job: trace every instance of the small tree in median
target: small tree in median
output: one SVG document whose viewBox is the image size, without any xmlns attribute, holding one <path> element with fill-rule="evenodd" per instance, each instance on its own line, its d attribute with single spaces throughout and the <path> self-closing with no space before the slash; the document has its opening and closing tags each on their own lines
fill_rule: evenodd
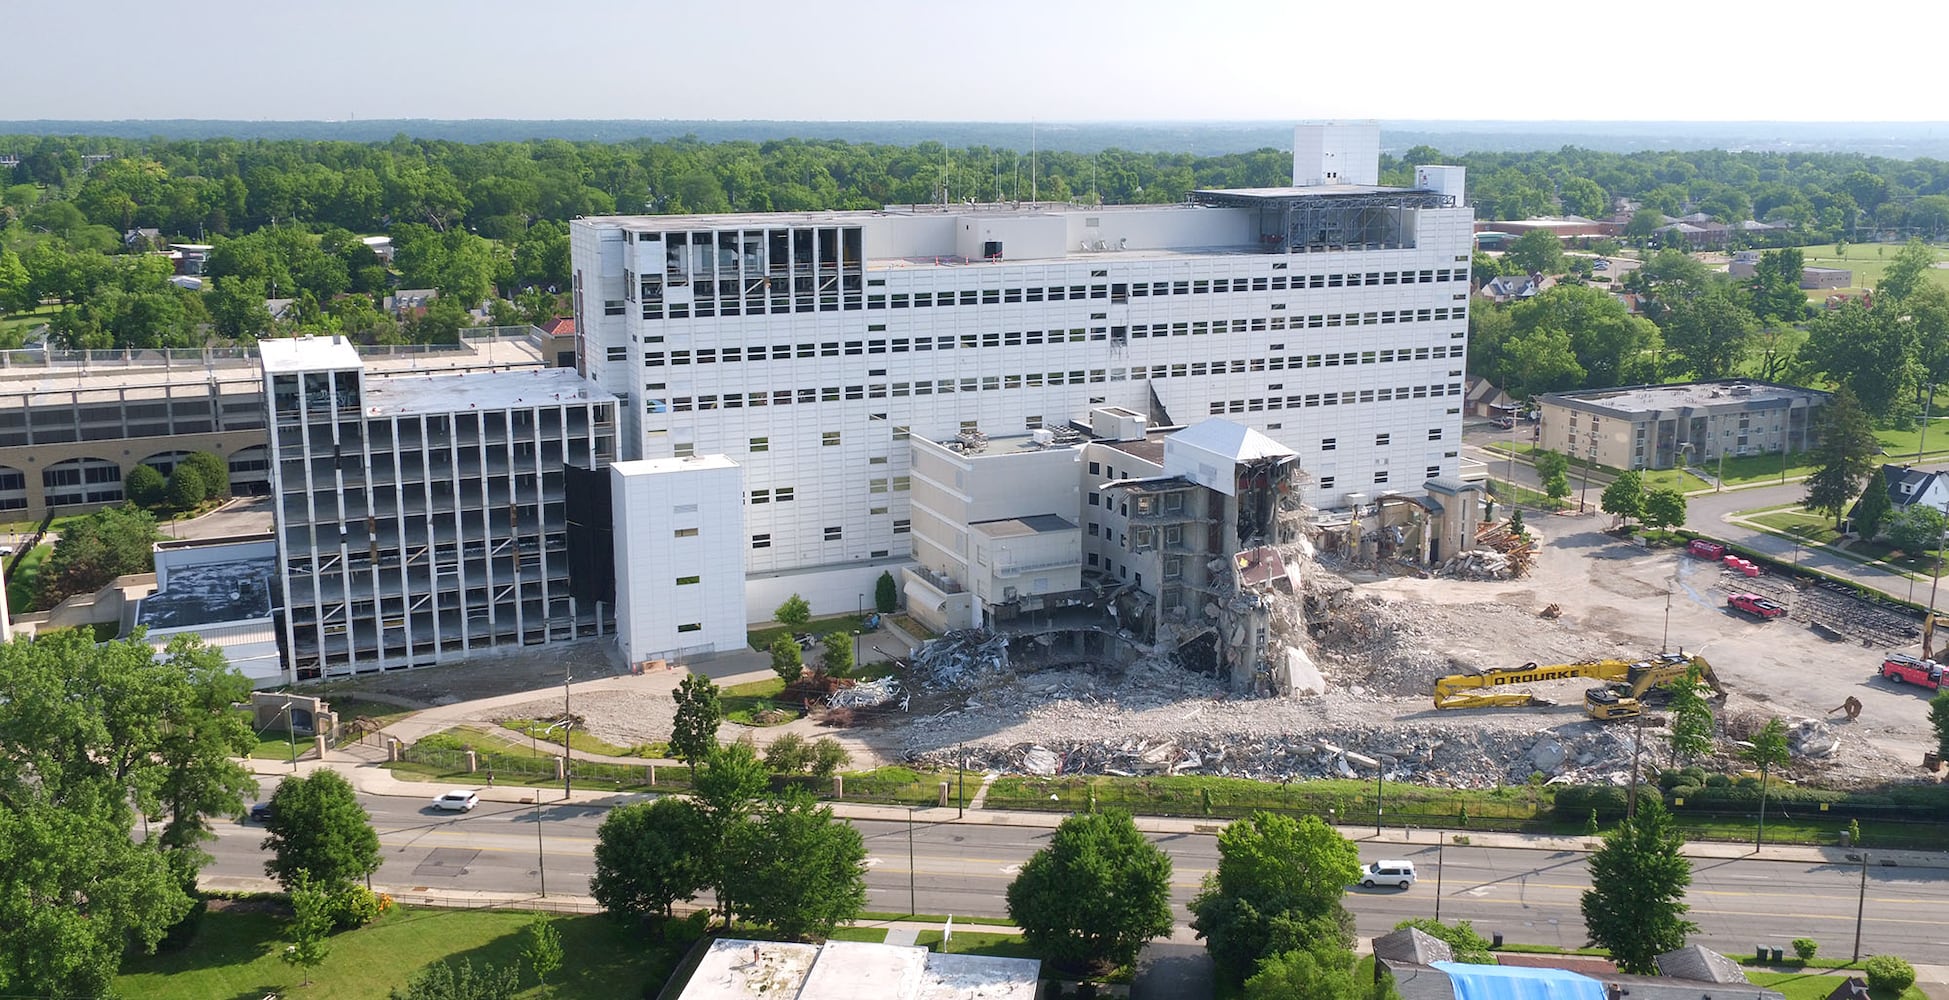
<svg viewBox="0 0 1949 1000">
<path fill-rule="evenodd" d="M 694 773 L 698 763 L 708 757 L 717 745 L 716 734 L 724 716 L 717 687 L 707 676 L 692 673 L 681 682 L 675 696 L 676 707 L 669 747 L 673 756 L 688 765 Z"/>
<path fill-rule="evenodd" d="M 1683 947 L 1687 936 L 1699 928 L 1683 916 L 1690 910 L 1683 897 L 1692 877 L 1690 862 L 1678 852 L 1683 840 L 1657 796 L 1644 796 L 1636 815 L 1623 820 L 1588 859 L 1591 887 L 1582 894 L 1581 907 L 1590 944 L 1608 949 L 1622 972 L 1647 975 L 1656 974 L 1655 956 Z"/>
<path fill-rule="evenodd" d="M 1073 968 L 1129 965 L 1147 940 L 1170 933 L 1173 920 L 1170 901 L 1171 860 L 1139 832 L 1128 813 L 1107 811 L 1068 816 L 1052 834 L 1049 846 L 1034 854 L 1006 890 L 1008 912 L 1030 945 L 1054 964 Z"/>
<path fill-rule="evenodd" d="M 1619 473 L 1610 485 L 1605 488 L 1600 499 L 1600 509 L 1614 516 L 1622 523 L 1641 517 L 1644 509 L 1645 493 L 1642 474 L 1634 469 Z"/>
<path fill-rule="evenodd" d="M 803 676 L 804 668 L 802 652 L 796 640 L 789 635 L 781 635 L 774 639 L 769 648 L 772 668 L 787 685 L 795 683 Z"/>
<path fill-rule="evenodd" d="M 790 629 L 801 629 L 809 622 L 811 614 L 808 602 L 800 594 L 794 593 L 778 606 L 774 613 L 774 621 Z"/>
</svg>

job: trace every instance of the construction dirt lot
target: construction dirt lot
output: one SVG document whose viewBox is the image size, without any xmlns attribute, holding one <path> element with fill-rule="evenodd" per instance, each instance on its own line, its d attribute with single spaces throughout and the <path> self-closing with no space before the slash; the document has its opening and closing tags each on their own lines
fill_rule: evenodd
<svg viewBox="0 0 1949 1000">
<path fill-rule="evenodd" d="M 1634 725 L 1589 721 L 1582 712 L 1582 693 L 1597 682 L 1582 677 L 1532 687 L 1553 705 L 1444 711 L 1431 707 L 1436 677 L 1488 668 L 1650 657 L 1665 647 L 1705 656 L 1731 694 L 1721 709 L 1720 768 L 1736 767 L 1725 753 L 1772 715 L 1792 723 L 1792 778 L 1842 787 L 1931 776 L 1918 765 L 1935 740 L 1926 720 L 1928 691 L 1872 678 L 1887 647 L 1828 640 L 1794 619 L 1760 623 L 1727 610 L 1727 590 L 1757 589 L 1750 580 L 1674 549 L 1648 550 L 1601 530 L 1598 518 L 1537 517 L 1531 529 L 1543 538 L 1528 576 L 1499 581 L 1376 575 L 1286 552 L 1303 579 L 1298 595 L 1275 595 L 1274 631 L 1306 653 L 1326 682 L 1324 694 L 1250 698 L 1229 693 L 1221 680 L 1186 670 L 1162 655 L 1125 667 L 1048 658 L 1034 664 L 996 661 L 940 684 L 909 676 L 905 712 L 892 704 L 850 729 L 823 728 L 816 717 L 750 733 L 759 744 L 785 731 L 838 736 L 854 751 L 853 767 L 916 761 L 951 766 L 964 752 L 980 766 L 1016 773 L 1196 773 L 1288 780 L 1385 771 L 1391 780 L 1477 787 L 1532 779 L 1623 782 L 1628 772 Z M 356 689 L 448 705 L 460 699 L 437 689 L 465 675 L 471 698 L 559 684 L 563 652 L 386 675 L 353 683 Z M 593 735 L 624 746 L 668 738 L 671 683 L 632 685 L 577 696 L 575 711 Z M 483 707 L 478 719 L 559 712 L 559 686 L 553 695 L 537 689 L 533 705 Z M 1664 760 L 1663 716 L 1654 711 L 1646 730 L 1648 759 Z M 597 649 L 579 653 L 578 679 L 613 670 Z M 1852 696 L 1864 706 L 1856 722 L 1834 711 Z M 1796 593 L 1782 582 L 1772 590 L 1792 605 Z M 1538 613 L 1550 603 L 1561 607 L 1556 619 Z M 746 732 L 727 723 L 725 738 Z"/>
</svg>

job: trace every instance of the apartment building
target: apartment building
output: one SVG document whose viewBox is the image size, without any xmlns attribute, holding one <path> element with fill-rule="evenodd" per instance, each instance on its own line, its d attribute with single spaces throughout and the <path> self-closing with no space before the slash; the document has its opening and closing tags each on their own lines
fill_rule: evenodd
<svg viewBox="0 0 1949 1000">
<path fill-rule="evenodd" d="M 1663 469 L 1749 455 L 1805 451 L 1818 441 L 1817 413 L 1831 395 L 1823 391 L 1751 380 L 1727 379 L 1683 384 L 1632 386 L 1547 394 L 1541 398 L 1538 438 L 1541 447 L 1618 469 Z"/>
<path fill-rule="evenodd" d="M 262 391 L 268 407 L 284 655 L 293 680 L 426 664 L 514 645 L 532 645 L 603 633 L 613 612 L 571 593 L 569 563 L 591 538 L 569 532 L 565 481 L 575 470 L 602 471 L 615 457 L 615 399 L 566 369 L 382 374 L 341 338 L 306 338 L 260 342 Z"/>
<path fill-rule="evenodd" d="M 1102 406 L 1120 407 L 1162 427 L 1221 415 L 1293 451 L 1311 475 L 1309 503 L 1334 508 L 1355 497 L 1458 472 L 1472 224 L 1458 167 L 1421 166 L 1413 187 L 1378 186 L 1378 127 L 1370 122 L 1299 127 L 1291 188 L 1197 192 L 1184 204 L 1159 206 L 997 205 L 891 206 L 881 211 L 581 219 L 571 225 L 576 320 L 583 371 L 617 398 L 621 457 L 655 459 L 724 454 L 744 470 L 746 613 L 756 620 L 795 590 L 823 613 L 853 609 L 883 569 L 913 558 L 914 485 L 910 440 L 948 441 L 965 432 L 1001 437 L 1060 427 Z"/>
</svg>

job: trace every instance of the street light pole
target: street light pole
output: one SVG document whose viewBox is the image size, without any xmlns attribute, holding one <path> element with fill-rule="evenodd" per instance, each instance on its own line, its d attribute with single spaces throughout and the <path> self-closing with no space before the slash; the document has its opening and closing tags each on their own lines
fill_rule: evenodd
<svg viewBox="0 0 1949 1000">
<path fill-rule="evenodd" d="M 570 798 L 572 777 L 572 716 L 570 710 L 570 674 L 568 666 L 564 664 L 564 742 L 564 802 Z"/>
<path fill-rule="evenodd" d="M 534 820 L 537 836 L 537 862 L 540 881 L 540 895 L 546 898 L 545 861 L 539 791 L 537 789 L 533 797 L 534 809 Z M 531 753 L 537 760 L 539 756 L 537 731 L 532 722 L 529 726 L 531 738 Z"/>
<path fill-rule="evenodd" d="M 957 774 L 957 788 L 956 792 L 957 810 L 957 820 L 964 818 L 965 802 L 965 778 L 967 767 L 967 756 L 964 743 L 960 748 L 960 768 Z"/>
<path fill-rule="evenodd" d="M 910 916 L 917 915 L 917 896 L 915 872 L 915 863 L 913 825 L 913 815 L 915 807 L 910 806 L 907 818 L 907 829 L 909 854 Z"/>
<path fill-rule="evenodd" d="M 1380 837 L 1382 830 L 1383 805 L 1382 800 L 1382 780 L 1385 767 L 1377 762 L 1376 781 L 1376 837 Z"/>
<path fill-rule="evenodd" d="M 1760 803 L 1756 832 L 1755 855 L 1763 848 L 1764 814 L 1768 789 L 1770 769 L 1770 763 L 1762 761 L 1762 795 Z"/>
<path fill-rule="evenodd" d="M 1857 917 L 1854 941 L 1853 961 L 1859 962 L 1861 955 L 1861 936 L 1863 919 L 1865 907 L 1865 889 L 1869 860 L 1868 854 L 1864 851 L 1861 855 L 1861 869 L 1857 905 Z"/>
<path fill-rule="evenodd" d="M 1446 836 L 1438 830 L 1437 888 L 1435 897 L 1434 920 L 1439 924 L 1441 906 L 1443 875 L 1443 864 L 1445 853 Z"/>
</svg>

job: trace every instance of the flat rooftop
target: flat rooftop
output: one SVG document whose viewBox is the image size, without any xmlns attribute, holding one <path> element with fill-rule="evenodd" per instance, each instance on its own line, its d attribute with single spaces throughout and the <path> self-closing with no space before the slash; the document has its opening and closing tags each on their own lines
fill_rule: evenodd
<svg viewBox="0 0 1949 1000">
<path fill-rule="evenodd" d="M 1829 394 L 1818 390 L 1747 380 L 1720 380 L 1716 381 L 1660 385 L 1647 385 L 1546 394 L 1542 400 L 1586 410 L 1604 411 L 1620 415 L 1700 408 L 1783 408 L 1794 402 L 1823 402 Z"/>
<path fill-rule="evenodd" d="M 525 405 L 548 405 L 577 401 L 615 402 L 615 396 L 586 381 L 573 369 L 545 368 L 519 371 L 468 372 L 427 375 L 391 375 L 365 379 L 363 402 L 365 415 L 371 417 L 503 408 Z"/>
<path fill-rule="evenodd" d="M 292 338 L 270 338 L 258 341 L 258 351 L 263 370 L 272 373 L 336 370 L 361 367 L 361 361 L 354 345 L 342 337 L 303 336 Z"/>
<path fill-rule="evenodd" d="M 272 609 L 270 591 L 271 581 L 276 574 L 276 560 L 272 558 L 255 558 L 181 566 L 170 570 L 167 590 L 157 592 L 141 601 L 136 624 L 153 629 L 193 627 L 268 618 Z"/>
<path fill-rule="evenodd" d="M 1023 517 L 1009 518 L 970 523 L 969 527 L 980 531 L 991 538 L 1007 538 L 1022 537 L 1037 534 L 1077 530 L 1077 524 L 1057 515 L 1049 514 L 1038 514 Z"/>
<path fill-rule="evenodd" d="M 1035 1000 L 1041 964 L 1038 960 L 934 953 L 920 947 L 838 941 L 818 945 L 723 939 L 714 941 L 683 988 L 678 1000 Z"/>
<path fill-rule="evenodd" d="M 721 454 L 678 458 L 663 458 L 613 462 L 610 467 L 617 473 L 626 476 L 669 474 L 704 469 L 735 469 L 739 467 L 736 462 Z"/>
</svg>

